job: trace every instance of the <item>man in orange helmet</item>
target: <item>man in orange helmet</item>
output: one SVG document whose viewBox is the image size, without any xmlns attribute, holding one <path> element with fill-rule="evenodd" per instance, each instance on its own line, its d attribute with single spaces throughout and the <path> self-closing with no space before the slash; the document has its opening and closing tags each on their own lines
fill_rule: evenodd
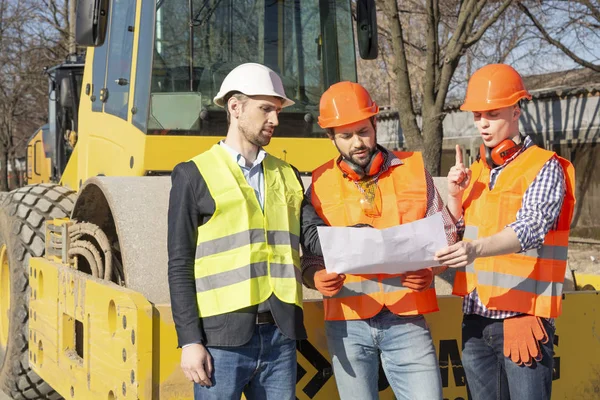
<svg viewBox="0 0 600 400">
<path fill-rule="evenodd" d="M 470 79 L 462 110 L 473 112 L 475 124 L 483 139 L 478 160 L 467 170 L 463 164 L 461 151 L 457 145 L 456 162 L 448 174 L 449 195 L 448 207 L 456 219 L 464 217 L 465 228 L 464 240 L 438 252 L 435 257 L 445 265 L 458 268 L 454 284 L 454 294 L 464 296 L 463 343 L 462 361 L 472 399 L 549 399 L 551 392 L 553 357 L 554 318 L 560 315 L 562 286 L 565 274 L 569 231 L 574 205 L 574 171 L 570 162 L 533 144 L 532 139 L 519 134 L 520 99 L 531 99 L 517 71 L 505 64 L 493 64 L 481 68 Z"/>
<path fill-rule="evenodd" d="M 323 293 L 326 334 L 339 394 L 342 399 L 378 399 L 379 361 L 397 398 L 430 400 L 442 398 L 442 388 L 435 348 L 423 314 L 438 310 L 435 290 L 432 285 L 434 272 L 429 268 L 398 275 L 339 275 L 325 271 L 322 258 L 305 254 L 303 258 L 303 275 L 305 283 Z M 457 234 L 456 225 L 442 201 L 424 164 L 420 153 L 391 152 L 376 144 L 376 117 L 380 109 L 361 85 L 350 82 L 341 82 L 331 86 L 323 95 L 320 102 L 319 125 L 325 130 L 341 155 L 314 170 L 308 195 L 318 214 L 330 226 L 369 226 L 382 229 L 418 220 L 442 211 L 448 243 L 455 243 Z"/>
</svg>

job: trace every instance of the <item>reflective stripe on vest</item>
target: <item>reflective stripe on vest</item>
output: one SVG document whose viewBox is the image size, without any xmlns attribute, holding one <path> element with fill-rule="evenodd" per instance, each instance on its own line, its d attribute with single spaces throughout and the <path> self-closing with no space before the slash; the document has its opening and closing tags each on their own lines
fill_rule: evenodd
<svg viewBox="0 0 600 400">
<path fill-rule="evenodd" d="M 476 288 L 482 302 L 488 309 L 527 313 L 542 317 L 558 317 L 561 309 L 561 297 L 566 266 L 569 228 L 574 206 L 574 174 L 572 166 L 567 160 L 557 157 L 564 171 L 567 185 L 565 197 L 555 229 L 548 232 L 541 247 L 513 254 L 476 259 L 474 263 L 458 270 L 455 278 L 453 294 L 465 295 Z M 465 210 L 465 241 L 492 236 L 514 221 L 516 215 L 522 204 L 522 197 L 546 162 L 556 155 L 534 146 L 529 148 L 504 168 L 492 190 L 487 186 L 489 170 L 481 168 L 480 164 L 474 166 L 472 176 L 477 178 L 471 182 L 463 197 L 463 206 Z"/>
<path fill-rule="evenodd" d="M 302 305 L 301 275 L 299 259 L 300 212 L 303 195 L 302 188 L 292 168 L 286 163 L 267 154 L 262 164 L 265 182 L 265 200 L 263 213 L 254 191 L 248 184 L 239 166 L 221 146 L 217 145 L 193 159 L 206 183 L 215 204 L 215 211 L 211 219 L 198 228 L 195 269 L 197 300 L 201 317 L 223 314 L 263 302 L 273 294 L 286 303 Z"/>
<path fill-rule="evenodd" d="M 427 208 L 427 189 L 424 165 L 420 153 L 394 153 L 403 161 L 403 165 L 393 166 L 379 177 L 378 185 L 381 195 L 382 214 L 378 217 L 368 216 L 363 213 L 360 203 L 362 196 L 355 183 L 344 176 L 337 166 L 336 160 L 332 160 L 313 171 L 312 202 L 318 214 L 331 226 L 349 226 L 362 223 L 381 229 L 424 218 Z M 399 275 L 347 275 L 343 287 L 335 296 L 324 299 L 325 320 L 346 320 L 370 318 L 378 313 L 385 305 L 394 313 L 403 315 L 420 314 L 438 310 L 434 287 L 421 292 L 415 292 L 402 286 Z"/>
<path fill-rule="evenodd" d="M 214 289 L 236 284 L 252 278 L 268 276 L 268 262 L 259 262 L 232 270 L 219 273 L 203 277 L 196 280 L 196 288 L 197 292 L 205 292 Z M 301 275 L 299 270 L 292 264 L 279 264 L 271 263 L 271 276 L 278 278 L 292 278 L 301 284 Z"/>
<path fill-rule="evenodd" d="M 370 294 L 379 293 L 381 290 L 378 279 L 365 279 L 353 282 L 345 283 L 341 290 L 335 295 L 330 298 L 342 298 L 347 297 L 360 296 L 364 294 Z"/>
<path fill-rule="evenodd" d="M 201 243 L 197 246 L 195 258 L 204 257 L 223 252 L 231 249 L 265 241 L 265 234 L 263 229 L 251 229 L 246 231 L 240 232 L 223 237 Z M 286 231 L 267 231 L 267 243 L 273 245 L 289 245 L 295 249 L 299 248 L 299 236 Z"/>
</svg>

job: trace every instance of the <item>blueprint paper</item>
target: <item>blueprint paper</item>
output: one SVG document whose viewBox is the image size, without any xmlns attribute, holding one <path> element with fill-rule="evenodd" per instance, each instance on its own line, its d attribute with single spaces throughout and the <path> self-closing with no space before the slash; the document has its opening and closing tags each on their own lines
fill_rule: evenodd
<svg viewBox="0 0 600 400">
<path fill-rule="evenodd" d="M 380 230 L 373 228 L 335 227 L 318 227 L 318 232 L 323 252 L 326 270 L 330 272 L 356 274 L 396 274 L 442 265 L 433 259 L 435 252 L 448 246 L 441 213 L 439 212 L 431 216 L 414 222 Z"/>
</svg>

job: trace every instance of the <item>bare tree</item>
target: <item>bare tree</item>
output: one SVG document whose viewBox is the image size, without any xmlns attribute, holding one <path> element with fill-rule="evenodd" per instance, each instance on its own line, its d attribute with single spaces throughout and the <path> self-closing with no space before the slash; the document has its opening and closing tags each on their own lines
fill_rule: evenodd
<svg viewBox="0 0 600 400">
<path fill-rule="evenodd" d="M 67 55 L 75 52 L 74 25 L 74 7 L 77 0 L 41 0 L 41 4 L 36 10 L 37 21 L 38 23 L 35 28 L 36 35 L 43 46 L 41 49 L 49 62 L 54 63 L 60 60 L 64 60 Z"/>
<path fill-rule="evenodd" d="M 400 120 L 407 147 L 413 150 L 419 150 L 423 152 L 426 167 L 433 175 L 439 175 L 440 169 L 443 129 L 444 107 L 454 74 L 465 52 L 482 38 L 486 32 L 506 11 L 511 6 L 512 0 L 493 1 L 473 0 L 415 0 L 408 2 L 402 2 L 404 8 L 400 8 L 397 0 L 385 0 L 382 7 L 384 15 L 389 19 L 394 57 L 394 70 L 396 77 L 395 85 L 397 93 L 396 106 L 400 115 Z M 418 79 L 422 86 L 415 92 L 413 80 Z M 418 114 L 423 118 L 420 126 L 417 119 Z"/>
<path fill-rule="evenodd" d="M 22 184 L 22 179 L 18 170 L 17 159 L 25 157 L 27 141 L 36 129 L 47 121 L 48 103 L 48 88 L 47 79 L 43 74 L 44 67 L 56 64 L 65 59 L 67 47 L 61 48 L 61 41 L 68 40 L 69 36 L 63 36 L 59 29 L 40 17 L 45 12 L 52 13 L 56 11 L 52 7 L 45 11 L 35 0 L 0 0 L 0 191 L 6 191 Z M 64 23 L 63 19 L 56 17 L 57 24 Z M 11 179 L 9 179 L 8 169 L 12 170 Z"/>
<path fill-rule="evenodd" d="M 9 158 L 14 157 L 15 147 L 15 139 L 19 126 L 19 118 L 22 111 L 20 107 L 22 98 L 26 97 L 28 88 L 26 82 L 20 74 L 22 67 L 26 64 L 22 51 L 25 46 L 26 36 L 22 22 L 31 10 L 31 5 L 23 1 L 16 1 L 0 0 L 0 192 L 9 190 L 8 173 Z"/>
<path fill-rule="evenodd" d="M 600 72 L 600 65 L 597 51 L 600 40 L 600 7 L 597 1 L 583 0 L 544 1 L 518 2 L 517 6 L 531 22 L 531 30 L 537 32 L 543 39 L 557 48 L 576 63 L 596 71 Z"/>
</svg>

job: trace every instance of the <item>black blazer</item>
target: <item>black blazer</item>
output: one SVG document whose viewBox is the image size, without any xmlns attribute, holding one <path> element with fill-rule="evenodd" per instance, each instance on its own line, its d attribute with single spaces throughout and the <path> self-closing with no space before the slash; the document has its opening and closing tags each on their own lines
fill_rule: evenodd
<svg viewBox="0 0 600 400">
<path fill-rule="evenodd" d="M 168 212 L 168 274 L 172 312 L 180 347 L 192 343 L 203 343 L 210 346 L 241 346 L 249 341 L 254 330 L 258 306 L 254 306 L 234 312 L 200 319 L 198 310 L 194 274 L 195 252 L 197 244 L 197 228 L 211 218 L 215 210 L 215 203 L 202 176 L 194 162 L 188 161 L 177 165 L 171 175 L 172 183 Z M 294 340 L 305 339 L 306 333 L 303 323 L 302 308 L 281 301 L 272 295 L 267 304 L 278 326 L 284 335 Z M 311 203 L 305 198 L 302 204 L 301 217 L 301 235 L 300 239 L 302 246 L 313 254 L 322 255 L 320 244 L 318 239 L 317 226 L 326 226 L 314 209 Z M 295 170 L 301 184 L 300 174 Z"/>
</svg>

